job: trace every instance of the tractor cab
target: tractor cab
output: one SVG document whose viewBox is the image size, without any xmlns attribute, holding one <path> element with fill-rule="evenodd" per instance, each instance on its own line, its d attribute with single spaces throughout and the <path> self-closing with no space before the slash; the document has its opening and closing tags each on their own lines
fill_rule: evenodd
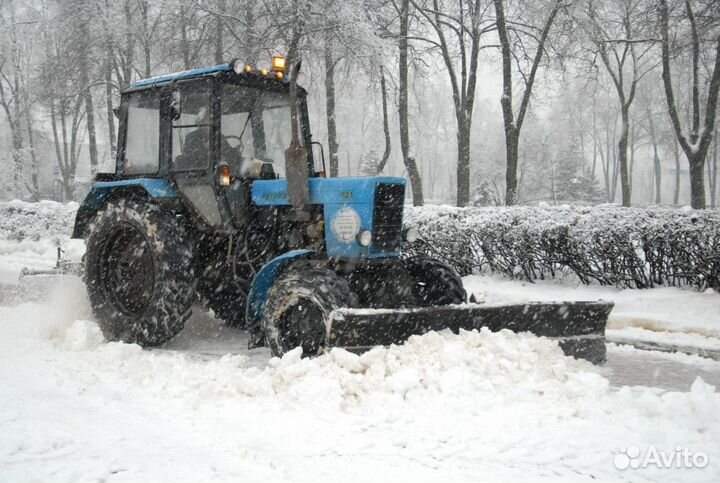
<svg viewBox="0 0 720 483">
<path fill-rule="evenodd" d="M 292 141 L 290 84 L 285 74 L 282 58 L 273 59 L 274 70 L 258 70 L 235 61 L 225 64 L 141 80 L 122 93 L 119 115 L 119 140 L 115 174 L 103 176 L 99 181 L 108 181 L 161 178 L 167 180 L 209 229 L 237 230 L 242 228 L 249 222 L 247 210 L 253 180 L 272 180 L 285 176 L 285 151 Z M 300 145 L 309 146 L 311 142 L 305 89 L 297 88 L 297 120 Z M 307 178 L 322 175 L 323 169 L 317 167 L 309 149 L 304 165 Z"/>
</svg>

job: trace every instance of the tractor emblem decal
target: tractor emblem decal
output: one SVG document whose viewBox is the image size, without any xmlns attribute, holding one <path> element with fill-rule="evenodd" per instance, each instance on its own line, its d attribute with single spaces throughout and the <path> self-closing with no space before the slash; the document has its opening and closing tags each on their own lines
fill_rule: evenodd
<svg viewBox="0 0 720 483">
<path fill-rule="evenodd" d="M 356 210 L 350 207 L 343 207 L 338 212 L 332 222 L 332 229 L 335 236 L 341 243 L 349 244 L 353 242 L 360 229 L 360 217 Z"/>
</svg>

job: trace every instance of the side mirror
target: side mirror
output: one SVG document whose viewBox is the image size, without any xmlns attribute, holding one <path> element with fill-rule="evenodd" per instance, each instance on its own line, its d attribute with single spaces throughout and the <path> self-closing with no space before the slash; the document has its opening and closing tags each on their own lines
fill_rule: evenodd
<svg viewBox="0 0 720 483">
<path fill-rule="evenodd" d="M 112 110 L 116 118 L 119 119 L 120 117 L 120 108 L 118 107 L 114 107 Z"/>
<path fill-rule="evenodd" d="M 320 142 L 312 141 L 311 146 L 313 153 L 313 159 L 316 160 L 320 159 L 322 163 L 322 170 L 316 168 L 316 170 L 320 175 L 322 177 L 327 177 L 327 173 L 323 146 Z M 316 151 L 319 151 L 320 156 L 316 156 Z"/>
</svg>

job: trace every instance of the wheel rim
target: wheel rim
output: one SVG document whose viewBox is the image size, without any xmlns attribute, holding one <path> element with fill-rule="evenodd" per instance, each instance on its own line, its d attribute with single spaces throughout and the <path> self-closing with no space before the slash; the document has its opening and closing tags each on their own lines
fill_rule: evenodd
<svg viewBox="0 0 720 483">
<path fill-rule="evenodd" d="M 115 308 L 127 315 L 138 317 L 144 313 L 152 298 L 154 286 L 154 271 L 152 255 L 146 239 L 140 230 L 129 224 L 121 224 L 112 231 L 107 238 L 98 262 L 100 278 L 106 298 Z"/>
<path fill-rule="evenodd" d="M 318 354 L 325 341 L 326 327 L 323 313 L 315 303 L 305 298 L 299 298 L 287 307 L 280 318 L 280 342 L 284 353 L 299 346 L 303 347 L 303 356 L 310 356 Z"/>
</svg>

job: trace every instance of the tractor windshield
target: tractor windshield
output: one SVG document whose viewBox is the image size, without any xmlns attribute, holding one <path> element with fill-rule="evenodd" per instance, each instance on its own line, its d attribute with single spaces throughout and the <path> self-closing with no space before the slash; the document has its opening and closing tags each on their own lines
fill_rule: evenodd
<svg viewBox="0 0 720 483">
<path fill-rule="evenodd" d="M 248 163 L 257 160 L 273 163 L 275 171 L 284 174 L 284 153 L 290 144 L 291 136 L 289 95 L 250 87 L 231 84 L 222 84 L 222 111 L 221 124 L 222 144 L 221 159 L 231 164 L 234 172 L 241 172 Z"/>
</svg>

